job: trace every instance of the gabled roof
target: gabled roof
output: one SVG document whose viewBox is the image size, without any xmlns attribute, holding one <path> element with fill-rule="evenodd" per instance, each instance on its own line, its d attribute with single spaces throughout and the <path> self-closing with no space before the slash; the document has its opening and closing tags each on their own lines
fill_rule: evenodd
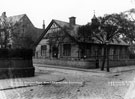
<svg viewBox="0 0 135 99">
<path fill-rule="evenodd" d="M 12 23 L 12 25 L 14 25 L 22 19 L 26 14 L 20 14 L 22 15 L 18 15 L 7 17 L 5 17 L 6 21 L 10 23 Z M 0 20 L 3 20 L 3 16 L 0 16 Z"/>
<path fill-rule="evenodd" d="M 39 37 L 41 34 L 42 32 L 43 34 L 44 29 L 42 29 L 34 27 L 34 26 L 27 16 L 26 14 L 22 14 L 18 15 L 7 17 L 7 22 L 12 23 L 12 25 L 14 25 L 19 22 L 20 22 L 23 17 L 26 16 L 33 26 L 31 27 L 34 29 L 36 38 L 39 38 Z M 33 35 L 33 37 L 34 37 L 34 36 Z M 37 40 L 38 39 L 36 39 L 36 40 Z"/>
<path fill-rule="evenodd" d="M 45 30 L 43 29 L 37 28 L 35 27 L 27 16 L 26 14 L 22 14 L 8 17 L 6 17 L 6 13 L 4 12 L 0 17 L 0 21 L 3 21 L 1 20 L 6 19 L 7 22 L 12 24 L 13 26 L 17 24 L 17 23 L 21 24 L 19 23 L 24 21 L 20 21 L 22 20 L 20 19 L 27 18 L 27 22 L 30 22 L 31 25 L 32 23 L 31 28 L 33 31 L 32 33 L 34 34 L 32 36 L 33 40 L 37 41 L 37 40 L 43 32 Z"/>
<path fill-rule="evenodd" d="M 108 45 L 118 45 L 129 46 L 129 44 L 125 42 L 125 41 L 120 38 L 116 36 L 117 37 L 115 37 L 111 39 L 110 39 L 108 43 L 110 44 Z M 97 37 L 99 36 L 95 37 L 93 37 L 93 43 L 100 44 L 105 44 L 106 40 L 106 37 L 101 36 Z"/>
<path fill-rule="evenodd" d="M 74 25 L 71 26 L 70 23 L 58 20 L 53 19 L 48 26 L 41 35 L 35 44 L 36 47 L 38 44 L 42 39 L 43 37 L 44 39 L 44 37 L 49 29 L 50 29 L 51 25 L 54 23 L 60 27 L 60 28 L 64 30 L 65 33 L 66 31 L 66 35 L 67 34 L 74 40 L 78 43 L 79 42 L 81 42 L 77 39 L 76 39 L 78 35 L 77 33 L 78 29 L 81 25 L 76 25 L 78 24 Z M 121 39 L 119 38 L 114 38 L 110 43 L 110 45 L 121 45 L 128 46 L 128 44 Z M 99 43 L 95 41 L 92 43 L 97 43 L 97 44 Z"/>
<path fill-rule="evenodd" d="M 36 34 L 35 32 L 35 34 L 37 39 L 34 41 L 36 42 L 36 41 L 41 35 L 43 33 L 44 29 L 42 29 L 34 27 L 35 29 Z"/>
<path fill-rule="evenodd" d="M 18 15 L 7 17 L 7 21 L 13 24 L 14 25 L 22 19 L 20 18 L 22 18 L 27 14 L 20 14 L 22 15 Z"/>
<path fill-rule="evenodd" d="M 62 21 L 54 19 L 53 20 L 54 22 L 58 24 L 62 27 L 66 27 L 64 26 L 69 27 L 69 23 L 67 22 Z"/>
<path fill-rule="evenodd" d="M 118 38 L 114 38 L 110 43 L 110 44 L 115 45 L 126 45 L 124 46 L 128 45 L 127 46 L 129 45 L 124 41 L 121 39 L 117 37 Z"/>
<path fill-rule="evenodd" d="M 47 31 L 49 30 L 53 23 L 54 23 L 59 26 L 68 36 L 71 37 L 72 40 L 77 41 L 75 38 L 77 36 L 77 29 L 79 27 L 79 25 L 74 25 L 71 28 L 70 23 L 67 22 L 61 21 L 60 20 L 55 20 L 54 18 L 47 27 L 41 35 L 35 44 L 36 47 L 40 41 L 42 40 L 42 38 L 44 38 L 45 35 L 46 35 Z M 67 27 L 65 28 L 65 27 Z M 65 30 L 66 29 L 66 30 Z"/>
<path fill-rule="evenodd" d="M 71 26 L 70 23 L 62 21 L 56 20 L 53 19 L 53 21 L 59 25 L 60 25 L 61 28 L 67 27 L 66 28 L 68 32 L 71 36 L 76 37 L 77 35 L 77 30 L 80 25 L 76 24 Z"/>
</svg>

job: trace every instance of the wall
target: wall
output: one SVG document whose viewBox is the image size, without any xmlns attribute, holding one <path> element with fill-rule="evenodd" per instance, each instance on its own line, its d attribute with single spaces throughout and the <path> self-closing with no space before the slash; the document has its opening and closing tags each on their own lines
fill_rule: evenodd
<svg viewBox="0 0 135 99">
<path fill-rule="evenodd" d="M 37 45 L 35 53 L 35 57 L 49 57 L 49 48 L 50 50 L 48 43 L 47 44 L 48 39 L 42 39 L 38 45 Z M 46 45 L 47 46 L 47 50 L 46 51 L 45 56 L 41 56 L 41 47 L 42 45 Z"/>
<path fill-rule="evenodd" d="M 95 68 L 96 67 L 96 63 L 95 60 L 88 60 L 90 61 L 84 60 L 62 60 L 52 59 L 54 60 L 46 59 L 33 59 L 33 63 L 36 64 L 46 64 L 51 65 L 66 66 L 70 67 L 85 68 L 89 69 L 87 68 L 91 69 L 89 68 Z M 119 60 L 118 62 L 118 60 L 114 60 L 110 61 L 110 67 L 124 66 L 131 65 L 135 65 L 135 60 L 131 59 L 126 59 L 128 60 L 124 59 L 123 60 Z M 99 62 L 99 66 L 101 67 L 102 63 L 101 59 Z"/>
<path fill-rule="evenodd" d="M 95 61 L 94 60 L 92 61 L 93 60 L 89 61 L 85 61 L 85 62 L 81 60 L 76 61 L 72 60 L 62 60 L 52 59 L 54 60 L 46 59 L 33 59 L 33 63 L 38 64 L 43 64 L 54 65 L 63 66 L 68 67 L 66 66 L 71 67 L 84 68 L 95 68 Z"/>
<path fill-rule="evenodd" d="M 34 73 L 35 69 L 34 69 L 32 60 L 29 59 L 15 58 L 8 59 L 0 58 L 0 79 L 10 78 L 23 77 L 29 77 L 34 76 Z"/>
<path fill-rule="evenodd" d="M 120 60 L 116 60 L 110 61 L 110 66 L 112 67 L 121 66 L 134 65 L 135 65 L 135 60 L 133 59 L 122 59 Z"/>
<path fill-rule="evenodd" d="M 32 49 L 0 49 L 0 78 L 9 78 L 24 77 L 29 77 L 34 76 L 35 67 L 34 69 L 33 65 L 32 56 L 33 54 Z"/>
</svg>

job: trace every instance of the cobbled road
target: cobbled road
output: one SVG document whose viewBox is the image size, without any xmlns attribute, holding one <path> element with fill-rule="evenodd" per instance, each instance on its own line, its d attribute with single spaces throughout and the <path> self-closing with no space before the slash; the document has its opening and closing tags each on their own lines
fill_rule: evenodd
<svg viewBox="0 0 135 99">
<path fill-rule="evenodd" d="M 127 92 L 130 85 L 130 84 L 124 82 L 132 81 L 134 77 L 135 73 L 135 71 L 134 70 L 125 72 L 114 73 L 100 72 L 98 73 L 81 71 L 73 70 L 58 69 L 54 68 L 44 67 L 36 67 L 36 75 L 52 75 L 62 76 L 63 78 L 63 80 L 56 82 L 49 82 L 49 84 L 42 84 L 40 85 L 22 88 L 18 88 L 14 89 L 0 91 L 0 94 L 3 94 L 0 99 L 125 99 L 124 97 Z"/>
</svg>

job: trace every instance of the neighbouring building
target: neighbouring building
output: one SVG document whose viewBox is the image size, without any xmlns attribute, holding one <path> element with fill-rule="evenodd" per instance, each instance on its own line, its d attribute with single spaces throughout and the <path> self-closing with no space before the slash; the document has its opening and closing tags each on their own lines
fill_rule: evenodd
<svg viewBox="0 0 135 99">
<path fill-rule="evenodd" d="M 80 25 L 76 24 L 76 18 L 74 17 L 70 17 L 69 20 L 69 22 L 67 22 L 56 20 L 53 19 L 44 31 L 35 44 L 36 46 L 35 56 L 36 58 L 40 58 L 63 59 L 75 60 L 82 59 L 87 59 L 89 60 L 103 57 L 103 44 L 100 44 L 95 41 L 91 42 L 82 42 L 77 39 L 78 35 L 77 31 Z M 128 59 L 129 55 L 128 54 L 128 44 L 126 44 L 123 40 L 119 38 L 114 38 L 111 43 L 108 44 L 109 48 L 110 48 L 109 57 L 110 59 L 115 60 L 124 59 Z"/>
<path fill-rule="evenodd" d="M 20 45 L 19 44 L 19 43 L 21 44 L 22 42 L 18 42 L 20 41 L 19 39 L 26 37 L 26 36 L 29 37 L 28 40 L 28 42 L 25 42 L 23 46 L 27 48 L 28 47 L 30 46 L 26 44 L 29 43 L 31 43 L 32 40 L 33 44 L 36 40 L 37 42 L 37 40 L 45 28 L 45 26 L 43 23 L 43 27 L 42 29 L 38 28 L 36 28 L 26 14 L 17 15 L 8 17 L 6 16 L 6 12 L 3 12 L 1 16 L 0 17 L 0 22 L 1 26 L 4 26 L 5 23 L 5 25 L 9 24 L 8 25 L 10 24 L 13 31 L 10 31 L 9 37 L 8 41 L 9 39 L 8 46 L 10 46 L 12 48 L 17 48 L 15 47 L 19 48 Z M 5 35 L 1 30 L 0 34 L 2 37 L 2 34 L 4 38 L 5 36 Z M 17 35 L 20 37 L 16 38 L 16 39 L 16 43 L 14 38 L 16 34 Z M 2 40 L 0 43 L 0 47 L 1 49 L 3 45 L 2 44 Z M 1 29 L 3 28 L 1 27 L 0 27 Z M 17 38 L 18 40 L 17 42 Z M 31 42 L 30 40 L 31 38 Z"/>
</svg>

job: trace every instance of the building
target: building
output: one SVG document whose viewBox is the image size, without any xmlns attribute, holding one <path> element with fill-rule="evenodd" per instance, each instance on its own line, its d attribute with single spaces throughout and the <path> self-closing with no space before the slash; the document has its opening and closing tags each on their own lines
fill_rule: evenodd
<svg viewBox="0 0 135 99">
<path fill-rule="evenodd" d="M 0 24 L 1 28 L 0 26 L 1 31 L 2 29 L 4 30 L 5 28 L 7 32 L 8 30 L 9 35 L 8 33 L 8 38 L 7 42 L 8 42 L 7 46 L 13 48 L 30 48 L 30 44 L 31 46 L 33 42 L 34 45 L 34 43 L 39 37 L 43 31 L 45 29 L 40 29 L 35 27 L 32 23 L 31 21 L 26 14 L 17 15 L 8 17 L 6 16 L 6 12 L 3 12 L 1 16 L 0 17 Z M 0 33 L 1 37 L 0 41 L 1 39 L 0 46 L 1 48 L 5 46 L 3 43 L 5 42 L 3 41 L 5 38 L 6 37 L 4 32 L 2 31 Z M 44 27 L 46 26 L 43 23 Z"/>
<path fill-rule="evenodd" d="M 74 17 L 70 17 L 68 22 L 61 21 L 57 20 L 52 20 L 43 33 L 39 38 L 35 44 L 37 46 L 36 48 L 35 57 L 40 58 L 47 58 L 67 59 L 72 60 L 85 59 L 90 60 L 98 58 L 102 59 L 103 57 L 103 46 L 104 44 L 97 43 L 96 41 L 90 42 L 83 42 L 77 39 L 78 35 L 78 33 L 77 32 L 80 25 L 76 24 L 76 18 Z M 110 49 L 109 56 L 110 59 L 115 60 L 123 59 L 128 58 L 128 46 L 124 41 L 119 38 L 116 38 L 112 40 L 108 45 Z M 94 18 L 92 19 L 94 22 L 95 15 Z"/>
</svg>

